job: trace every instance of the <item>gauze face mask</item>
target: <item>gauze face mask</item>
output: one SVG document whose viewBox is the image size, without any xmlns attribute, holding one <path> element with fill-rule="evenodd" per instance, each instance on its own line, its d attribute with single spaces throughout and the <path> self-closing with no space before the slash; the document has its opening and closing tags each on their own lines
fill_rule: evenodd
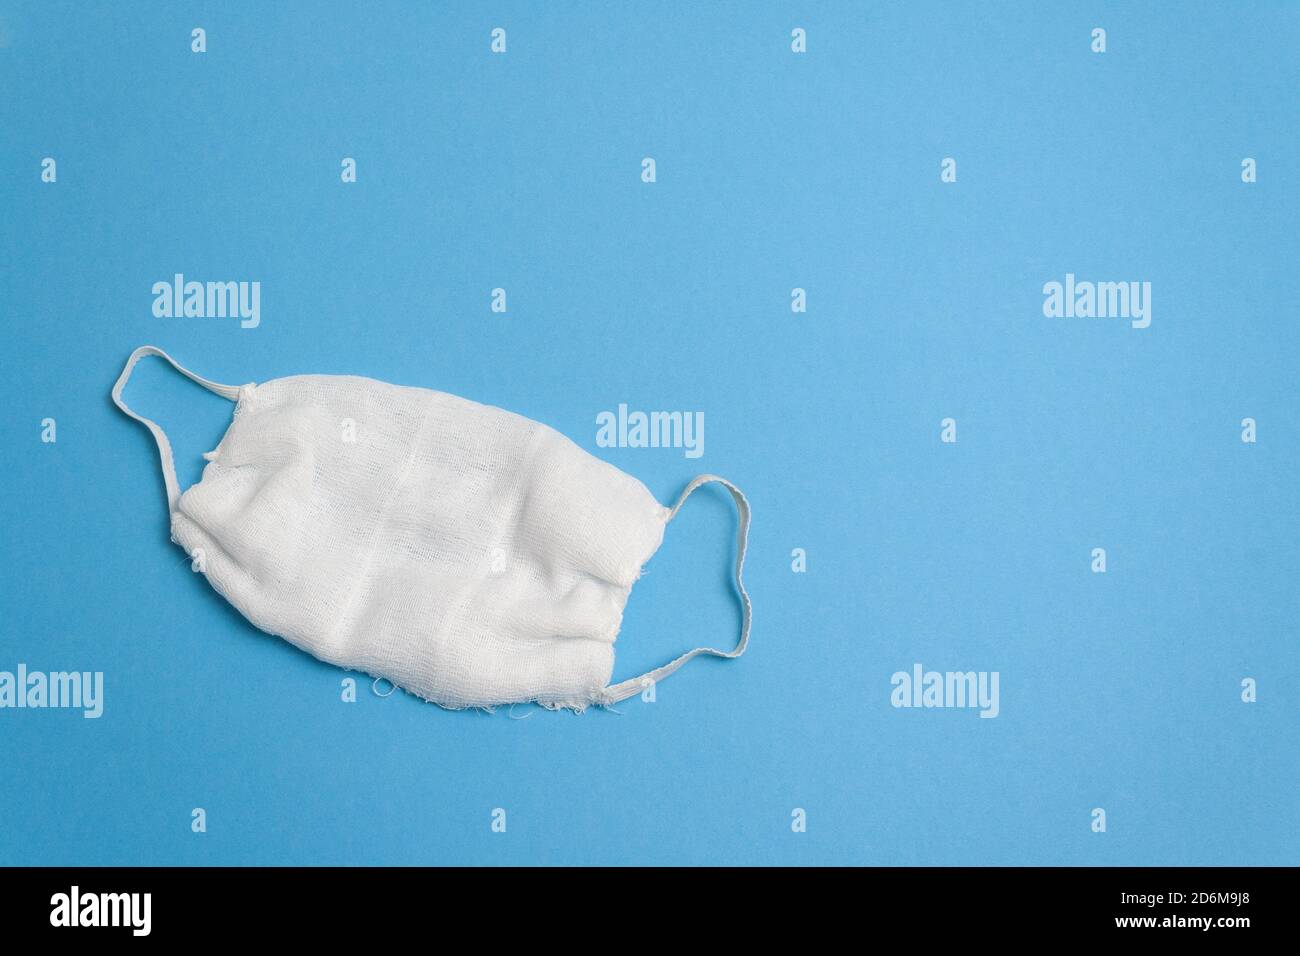
<svg viewBox="0 0 1300 956">
<path fill-rule="evenodd" d="M 149 428 L 159 448 L 173 535 L 216 589 L 253 624 L 334 665 L 371 674 L 443 707 L 462 708 L 531 701 L 553 708 L 612 704 L 632 696 L 700 654 L 738 658 L 748 643 L 752 608 L 741 579 L 750 514 L 746 498 L 732 483 L 708 474 L 691 480 L 672 509 L 661 506 L 641 482 L 584 451 L 560 433 L 536 421 L 444 393 L 350 376 L 304 375 L 239 386 L 217 384 L 189 372 L 156 347 L 144 346 L 132 353 L 111 393 L 119 409 Z M 717 481 L 732 494 L 739 516 L 735 578 L 742 604 L 741 638 L 731 651 L 699 647 L 646 674 L 611 686 L 615 642 L 630 589 L 662 541 L 665 527 L 695 488 Z M 196 484 L 180 494 L 169 441 L 157 424 L 132 412 L 120 397 L 136 363 L 147 354 L 160 356 L 195 383 L 236 403 L 232 421 Z"/>
</svg>

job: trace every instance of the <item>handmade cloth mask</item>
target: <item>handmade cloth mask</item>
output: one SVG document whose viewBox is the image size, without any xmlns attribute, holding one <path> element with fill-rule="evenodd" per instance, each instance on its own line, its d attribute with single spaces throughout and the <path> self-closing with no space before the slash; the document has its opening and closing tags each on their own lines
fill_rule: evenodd
<svg viewBox="0 0 1300 956">
<path fill-rule="evenodd" d="M 239 386 L 216 384 L 185 369 L 155 346 L 133 351 L 111 393 L 118 408 L 150 429 L 159 449 L 174 541 L 194 557 L 215 589 L 257 626 L 332 664 L 368 673 L 446 708 L 463 708 L 531 701 L 556 709 L 614 704 L 638 693 L 700 654 L 737 658 L 747 647 L 752 608 L 741 578 L 751 511 L 742 492 L 725 479 L 705 474 L 690 481 L 672 509 L 660 505 L 640 481 L 589 454 L 550 427 L 506 411 L 435 391 L 350 376 L 304 375 Z M 631 587 L 662 542 L 665 527 L 696 487 L 717 481 L 731 493 L 739 513 L 735 579 L 742 606 L 741 636 L 732 651 L 698 647 L 646 674 L 612 685 L 613 649 Z M 180 493 L 168 440 L 158 424 L 129 410 L 121 394 L 139 359 L 155 354 L 202 387 L 235 402 L 233 420 L 195 485 Z"/>
</svg>

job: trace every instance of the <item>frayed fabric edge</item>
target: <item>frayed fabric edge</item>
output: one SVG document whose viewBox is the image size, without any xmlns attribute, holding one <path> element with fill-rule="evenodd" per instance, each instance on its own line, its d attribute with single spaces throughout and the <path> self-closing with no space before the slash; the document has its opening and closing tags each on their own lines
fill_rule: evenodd
<svg viewBox="0 0 1300 956">
<path fill-rule="evenodd" d="M 387 694 L 379 694 L 373 688 L 380 680 L 389 683 L 393 689 L 449 712 L 473 710 L 494 716 L 500 707 L 512 708 L 519 705 L 532 704 L 550 711 L 567 711 L 580 715 L 590 708 L 595 707 L 615 713 L 620 713 L 613 709 L 613 703 L 604 699 L 600 693 L 591 698 L 545 699 L 536 697 L 490 704 L 479 704 L 451 705 L 429 698 L 395 683 L 389 677 L 362 671 L 347 671 L 351 673 L 363 673 L 372 679 L 372 694 L 382 698 L 393 695 L 391 691 Z"/>
</svg>

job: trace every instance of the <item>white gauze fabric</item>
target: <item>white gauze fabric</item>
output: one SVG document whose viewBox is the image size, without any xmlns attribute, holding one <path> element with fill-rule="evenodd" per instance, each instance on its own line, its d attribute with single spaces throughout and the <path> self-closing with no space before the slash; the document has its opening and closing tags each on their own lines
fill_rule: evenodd
<svg viewBox="0 0 1300 956">
<path fill-rule="evenodd" d="M 257 626 L 326 661 L 378 677 L 445 708 L 464 708 L 530 701 L 575 709 L 627 699 L 699 654 L 736 658 L 747 646 L 752 608 L 741 579 L 749 519 L 749 504 L 736 486 L 709 474 L 692 480 L 672 510 L 659 504 L 640 481 L 587 453 L 561 434 L 537 421 L 440 392 L 349 376 L 305 375 L 234 387 L 211 382 L 185 370 L 160 349 L 146 345 L 132 353 L 111 394 L 119 409 L 149 427 L 158 445 L 170 509 L 172 539 L 194 557 L 215 589 Z M 697 648 L 640 677 L 610 687 L 615 645 L 629 591 L 662 540 L 666 525 L 695 487 L 717 481 L 731 491 L 740 515 L 735 576 L 742 603 L 742 636 L 734 649 Z M 169 444 L 161 427 L 129 410 L 120 396 L 136 363 L 146 355 L 159 355 L 188 378 L 236 402 L 233 420 L 196 484 L 180 494 Z"/>
</svg>

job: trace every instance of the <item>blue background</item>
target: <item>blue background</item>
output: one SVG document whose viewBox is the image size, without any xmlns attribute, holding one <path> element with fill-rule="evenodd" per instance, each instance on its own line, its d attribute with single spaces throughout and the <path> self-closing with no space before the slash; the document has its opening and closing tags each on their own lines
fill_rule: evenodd
<svg viewBox="0 0 1300 956">
<path fill-rule="evenodd" d="M 1298 441 L 1300 437 L 1296 4 L 817 4 L 391 4 L 7 4 L 0 8 L 0 180 L 4 375 L 0 668 L 104 670 L 106 712 L 0 710 L 0 862 L 18 864 L 455 863 L 1300 864 Z M 234 384 L 302 373 L 350 373 L 453 392 L 543 420 L 671 500 L 697 471 L 725 474 L 749 494 L 755 513 L 746 578 L 756 606 L 752 647 L 740 661 L 697 660 L 619 713 L 447 712 L 402 694 L 340 702 L 341 672 L 257 631 L 214 593 L 169 537 L 153 440 L 109 403 L 109 389 L 131 348 L 156 343 L 205 376 Z M 617 649 L 615 680 L 639 673 L 694 645 L 734 643 L 740 617 L 728 574 L 735 517 L 717 489 L 693 497 L 632 593 Z M 129 402 L 169 430 L 186 488 L 227 426 L 231 408 L 147 359 L 128 388 Z M 1001 672 L 1001 716 L 890 707 L 891 673 L 924 667 Z M 705 451 L 596 448 L 595 414 L 618 406 L 705 412 Z M 262 282 L 262 324 L 152 316 L 153 282 L 187 278 Z M 1153 324 L 1043 317 L 1043 283 L 1079 279 L 1151 281 Z M 508 54 L 488 52 L 494 26 L 508 29 Z M 1109 572 L 1090 573 L 1092 548 L 1107 548 Z M 489 311 L 494 286 L 508 290 L 508 314 Z M 939 442 L 943 417 L 958 420 L 958 443 Z M 44 156 L 58 159 L 58 183 L 39 181 Z M 340 182 L 342 157 L 358 160 L 358 183 Z M 1245 416 L 1259 420 L 1258 444 L 1239 440 Z M 808 30 L 808 54 L 790 52 L 793 27 Z M 640 182 L 641 157 L 657 159 L 658 182 Z M 1090 832 L 1092 807 L 1107 809 L 1108 833 Z M 791 313 L 793 287 L 808 289 L 808 313 Z M 1258 703 L 1240 702 L 1242 678 L 1258 680 Z M 940 183 L 942 158 L 958 160 L 958 182 Z M 191 808 L 206 808 L 208 833 L 191 833 Z M 1107 53 L 1090 52 L 1092 27 L 1108 30 Z M 189 51 L 194 26 L 207 29 L 208 53 Z M 39 441 L 44 417 L 58 420 L 57 444 Z M 1258 159 L 1258 183 L 1240 181 L 1245 156 Z M 807 549 L 807 573 L 791 573 L 791 549 Z M 490 832 L 495 807 L 508 810 L 507 833 Z M 807 833 L 791 832 L 794 807 L 807 810 Z"/>
</svg>

